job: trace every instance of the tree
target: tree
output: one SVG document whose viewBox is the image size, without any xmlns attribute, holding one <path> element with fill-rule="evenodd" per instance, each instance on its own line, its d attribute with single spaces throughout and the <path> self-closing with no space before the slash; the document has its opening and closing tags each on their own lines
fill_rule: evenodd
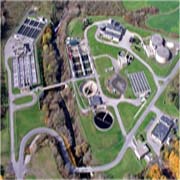
<svg viewBox="0 0 180 180">
<path fill-rule="evenodd" d="M 48 54 L 49 50 L 49 48 L 48 44 L 44 44 L 43 47 L 43 53 L 44 53 Z"/>
<path fill-rule="evenodd" d="M 82 152 L 81 145 L 77 145 L 75 149 L 75 155 L 78 157 L 82 156 Z"/>
<path fill-rule="evenodd" d="M 180 160 L 177 154 L 173 151 L 171 151 L 171 154 L 170 152 L 168 163 L 169 163 L 169 167 L 174 176 L 178 179 L 180 178 L 179 169 L 179 164 Z"/>
<path fill-rule="evenodd" d="M 161 176 L 161 172 L 159 167 L 158 164 L 156 164 L 156 163 L 152 165 L 149 169 L 148 173 L 148 177 L 153 179 L 154 180 L 159 180 Z"/>
<path fill-rule="evenodd" d="M 91 152 L 90 149 L 84 154 L 83 159 L 83 163 L 87 165 L 89 165 L 92 158 L 91 156 Z"/>
<path fill-rule="evenodd" d="M 87 151 L 89 147 L 90 146 L 86 143 L 84 143 L 81 145 L 82 151 L 82 152 L 84 155 Z"/>
</svg>

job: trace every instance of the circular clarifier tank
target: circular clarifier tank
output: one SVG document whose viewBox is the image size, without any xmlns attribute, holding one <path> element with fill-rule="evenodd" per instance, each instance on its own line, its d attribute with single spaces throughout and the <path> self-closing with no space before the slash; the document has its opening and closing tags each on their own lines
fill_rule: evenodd
<svg viewBox="0 0 180 180">
<path fill-rule="evenodd" d="M 91 80 L 88 81 L 83 85 L 82 90 L 84 96 L 88 98 L 92 97 L 93 96 L 97 93 L 97 86 L 95 82 Z"/>
<path fill-rule="evenodd" d="M 106 131 L 110 129 L 111 129 L 111 128 L 113 124 L 113 117 L 110 112 L 106 111 L 99 111 L 101 112 L 97 112 L 94 117 L 94 123 L 97 129 L 102 131 Z"/>
</svg>

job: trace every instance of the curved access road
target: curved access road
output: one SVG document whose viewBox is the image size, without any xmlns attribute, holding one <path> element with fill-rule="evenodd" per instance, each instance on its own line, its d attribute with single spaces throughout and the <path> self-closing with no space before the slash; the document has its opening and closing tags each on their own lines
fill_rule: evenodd
<svg viewBox="0 0 180 180">
<path fill-rule="evenodd" d="M 25 135 L 22 140 L 20 146 L 19 154 L 19 158 L 17 162 L 16 163 L 15 169 L 16 171 L 16 175 L 17 179 L 23 179 L 23 177 L 26 172 L 26 168 L 24 162 L 24 155 L 26 144 L 30 138 L 38 134 L 46 134 L 51 135 L 51 136 L 56 138 L 57 141 L 59 141 L 62 154 L 63 158 L 64 162 L 65 160 L 65 164 L 68 168 L 70 170 L 68 171 L 72 173 L 76 170 L 75 169 L 73 165 L 71 165 L 71 162 L 69 158 L 68 151 L 67 153 L 66 148 L 63 140 L 59 134 L 54 130 L 49 128 L 41 127 L 43 128 L 37 128 L 32 130 Z"/>
</svg>

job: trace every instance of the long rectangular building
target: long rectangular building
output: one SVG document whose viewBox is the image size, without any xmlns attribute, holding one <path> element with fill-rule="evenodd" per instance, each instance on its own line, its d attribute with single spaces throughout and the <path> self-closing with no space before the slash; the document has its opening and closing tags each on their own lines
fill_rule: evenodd
<svg viewBox="0 0 180 180">
<path fill-rule="evenodd" d="M 21 55 L 17 56 L 14 57 L 12 61 L 13 69 L 13 73 L 14 87 L 23 88 L 27 86 L 32 86 L 32 85 L 37 83 L 36 65 L 35 64 L 34 54 L 33 54 L 32 50 L 27 44 L 25 45 L 24 46 L 24 50 Z"/>
<path fill-rule="evenodd" d="M 104 23 L 100 28 L 100 33 L 103 37 L 113 41 L 119 42 L 122 38 L 125 33 L 126 29 L 118 22 L 112 19 L 110 19 L 108 23 L 104 25 Z"/>
</svg>

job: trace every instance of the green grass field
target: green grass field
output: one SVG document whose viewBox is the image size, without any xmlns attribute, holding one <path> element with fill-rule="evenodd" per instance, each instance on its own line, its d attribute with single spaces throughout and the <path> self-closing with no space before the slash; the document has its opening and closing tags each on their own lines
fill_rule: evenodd
<svg viewBox="0 0 180 180">
<path fill-rule="evenodd" d="M 121 179 L 128 174 L 136 175 L 137 174 L 143 170 L 146 165 L 145 161 L 144 160 L 138 161 L 134 153 L 131 149 L 127 149 L 127 150 L 121 162 L 116 166 L 110 170 L 105 172 L 106 175 L 108 179 Z"/>
<path fill-rule="evenodd" d="M 104 58 L 99 58 L 94 61 L 95 63 L 96 70 L 99 75 L 100 75 L 99 79 L 102 89 L 103 93 L 107 96 L 113 98 L 118 98 L 120 97 L 116 94 L 110 92 L 107 88 L 107 82 L 110 77 L 114 74 L 114 71 L 109 72 L 105 72 L 106 69 L 109 68 L 113 67 L 112 63 L 110 59 L 106 57 L 102 57 Z"/>
<path fill-rule="evenodd" d="M 29 171 L 25 179 L 57 179 L 61 178 L 61 177 L 57 169 L 56 162 L 51 150 L 48 146 L 45 146 L 40 149 L 34 154 L 30 163 L 28 166 Z M 47 155 L 48 153 L 48 157 Z"/>
<path fill-rule="evenodd" d="M 156 1 L 145 0 L 141 1 L 123 1 L 123 3 L 124 7 L 128 10 L 134 11 L 145 7 L 151 7 L 151 6 L 155 7 L 159 9 L 160 13 L 167 12 L 171 10 L 176 8 L 179 4 L 178 1 Z"/>
<path fill-rule="evenodd" d="M 14 100 L 13 104 L 14 102 L 17 106 L 18 105 L 30 102 L 30 100 L 31 102 L 33 98 L 31 97 L 33 96 L 24 96 L 26 97 L 22 97 L 15 100 Z"/>
<path fill-rule="evenodd" d="M 145 118 L 143 122 L 138 129 L 137 133 L 136 134 L 136 138 L 139 138 L 141 134 L 146 140 L 146 134 L 145 129 L 151 120 L 156 117 L 156 114 L 153 112 L 149 112 L 147 116 Z"/>
<path fill-rule="evenodd" d="M 176 117 L 176 118 L 179 117 L 179 112 L 174 103 L 170 102 L 168 98 L 168 93 L 172 91 L 170 90 L 174 87 L 171 87 L 174 85 L 170 84 L 169 84 L 156 102 L 156 104 L 155 104 L 159 109 L 168 114 L 171 116 Z M 178 77 L 176 78 L 179 78 L 179 76 L 177 75 Z"/>
<path fill-rule="evenodd" d="M 96 129 L 94 124 L 93 121 L 93 115 L 94 114 L 90 113 L 87 115 L 79 115 L 80 118 L 81 128 L 82 126 L 81 130 L 88 143 L 89 143 L 92 151 L 92 154 L 95 160 L 96 160 L 96 164 L 101 164 L 101 165 L 112 161 L 116 157 L 122 146 L 124 142 L 124 139 L 120 130 L 119 125 L 116 118 L 114 110 L 112 107 L 108 107 L 114 117 L 114 123 L 112 127 L 109 131 L 105 132 L 102 132 Z"/>
<path fill-rule="evenodd" d="M 42 111 L 39 110 L 39 106 L 38 103 L 33 106 L 19 111 L 15 112 L 14 116 L 14 120 L 15 138 L 15 145 L 16 157 L 18 157 L 19 146 L 22 139 L 29 131 L 35 128 L 36 128 L 40 127 L 44 125 L 43 116 L 43 115 Z"/>
<path fill-rule="evenodd" d="M 135 11 L 142 8 L 149 7 L 154 7 L 159 9 L 159 13 L 157 15 L 148 17 L 146 23 L 149 27 L 156 29 L 160 29 L 164 31 L 164 34 L 170 33 L 170 32 L 178 34 L 179 32 L 179 12 L 178 8 L 177 11 L 173 12 L 179 5 L 179 2 L 177 1 L 153 1 L 145 0 L 143 1 L 123 1 L 123 4 L 126 9 L 126 10 Z M 138 33 L 141 35 L 139 32 Z"/>
<path fill-rule="evenodd" d="M 12 88 L 13 95 L 14 94 L 20 94 L 20 89 L 18 88 Z"/>
<path fill-rule="evenodd" d="M 76 91 L 77 97 L 79 101 L 80 105 L 83 109 L 88 108 L 89 104 L 88 99 L 85 97 L 83 95 L 80 91 L 80 87 L 81 85 L 84 81 L 83 80 L 79 80 L 79 81 L 74 82 Z"/>
<path fill-rule="evenodd" d="M 165 96 L 166 98 L 166 91 L 161 94 L 163 95 L 161 95 L 156 103 L 156 106 L 164 112 L 170 115 L 170 116 L 179 117 L 179 112 L 177 108 L 172 104 L 168 102 L 167 103 Z"/>
<path fill-rule="evenodd" d="M 1 144 L 0 152 L 1 156 L 1 164 L 3 165 L 7 165 L 9 163 L 10 157 L 10 139 L 9 124 L 9 115 L 7 111 L 6 116 L 6 117 L 0 120 L 4 122 L 3 123 L 5 127 L 6 128 L 2 128 L 1 132 L 0 130 Z"/>
<path fill-rule="evenodd" d="M 128 103 L 127 103 L 123 102 L 125 103 L 120 103 L 118 104 L 118 108 L 121 118 L 123 122 L 123 124 L 127 132 L 128 132 L 132 129 L 135 124 L 137 120 L 137 118 L 133 119 L 135 118 L 133 118 L 137 112 L 139 108 L 140 107 L 137 107 Z"/>
<path fill-rule="evenodd" d="M 176 10 L 176 11 L 166 15 L 162 14 L 157 15 L 149 17 L 146 22 L 147 26 L 151 27 L 151 28 L 163 30 L 169 33 L 174 33 L 178 34 L 179 32 L 179 9 Z"/>
<path fill-rule="evenodd" d="M 74 18 L 68 25 L 68 32 L 67 30 L 68 36 L 73 37 L 83 38 L 84 32 L 82 28 L 83 26 L 83 22 L 82 24 L 83 19 L 81 18 Z"/>
</svg>

